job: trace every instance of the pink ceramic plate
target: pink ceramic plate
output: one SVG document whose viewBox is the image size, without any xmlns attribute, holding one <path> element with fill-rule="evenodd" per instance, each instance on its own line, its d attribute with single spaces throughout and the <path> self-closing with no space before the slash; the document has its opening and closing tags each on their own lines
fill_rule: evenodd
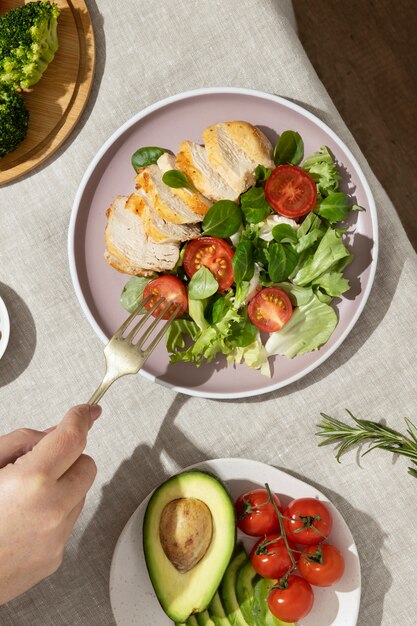
<svg viewBox="0 0 417 626">
<path fill-rule="evenodd" d="M 348 335 L 363 309 L 370 291 L 376 268 L 378 241 L 376 208 L 369 186 L 358 163 L 344 143 L 319 119 L 301 107 L 280 97 L 256 91 L 231 88 L 197 90 L 176 95 L 150 106 L 127 122 L 105 143 L 86 171 L 74 201 L 69 231 L 69 263 L 73 282 L 80 304 L 98 336 L 105 342 L 127 316 L 118 299 L 122 288 L 129 277 L 119 273 L 107 265 L 103 258 L 106 209 L 117 195 L 129 195 L 134 189 L 131 155 L 141 146 L 158 145 L 176 151 L 184 139 L 199 141 L 205 127 L 216 122 L 241 119 L 260 127 L 274 144 L 278 134 L 287 129 L 299 131 L 305 143 L 305 155 L 310 155 L 325 144 L 336 157 L 344 177 L 344 188 L 366 211 L 352 214 L 354 222 L 350 244 L 355 259 L 346 272 L 353 286 L 336 305 L 339 323 L 328 343 L 318 351 L 292 359 L 277 357 L 272 359 L 272 380 L 245 366 L 227 367 L 224 359 L 198 368 L 191 364 L 170 364 L 165 346 L 162 342 L 150 357 L 141 373 L 147 378 L 186 394 L 211 398 L 238 398 L 262 394 L 282 387 L 306 375 L 331 355 Z"/>
</svg>

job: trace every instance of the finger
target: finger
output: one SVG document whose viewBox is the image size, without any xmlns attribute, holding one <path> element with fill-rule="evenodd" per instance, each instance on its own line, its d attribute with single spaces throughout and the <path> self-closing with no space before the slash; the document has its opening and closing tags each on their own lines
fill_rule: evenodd
<svg viewBox="0 0 417 626">
<path fill-rule="evenodd" d="M 69 513 L 80 500 L 84 498 L 86 494 L 93 484 L 97 471 L 96 465 L 93 459 L 88 455 L 82 454 L 75 462 L 59 479 L 57 483 L 60 495 L 63 501 L 63 506 Z"/>
<path fill-rule="evenodd" d="M 10 463 L 14 463 L 18 458 L 26 454 L 33 449 L 36 444 L 45 436 L 44 432 L 37 431 L 32 429 L 22 428 L 0 437 L 0 467 L 3 467 Z"/>
<path fill-rule="evenodd" d="M 70 409 L 55 429 L 47 434 L 33 451 L 22 460 L 29 471 L 39 473 L 55 481 L 66 472 L 81 455 L 86 445 L 88 431 L 94 421 L 101 413 L 101 407 L 86 404 L 76 406 Z"/>
</svg>

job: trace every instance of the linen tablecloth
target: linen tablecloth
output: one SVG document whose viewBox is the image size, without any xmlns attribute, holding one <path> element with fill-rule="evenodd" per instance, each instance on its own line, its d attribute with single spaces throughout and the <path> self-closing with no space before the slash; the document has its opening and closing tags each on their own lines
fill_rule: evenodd
<svg viewBox="0 0 417 626">
<path fill-rule="evenodd" d="M 70 405 L 87 400 L 103 372 L 102 346 L 82 313 L 71 284 L 66 253 L 67 231 L 72 201 L 86 167 L 109 135 L 130 117 L 148 105 L 177 92 L 205 86 L 241 86 L 278 94 L 301 104 L 328 124 L 352 150 L 368 178 L 376 201 L 380 227 L 380 255 L 375 283 L 365 310 L 347 340 L 325 363 L 301 380 L 275 393 L 242 401 L 215 401 L 178 395 L 139 376 L 122 379 L 103 399 L 103 415 L 92 429 L 87 450 L 98 463 L 98 475 L 70 541 L 61 570 L 29 592 L 0 609 L 1 626 L 105 626 L 114 624 L 109 601 L 108 582 L 112 551 L 124 525 L 144 496 L 168 475 L 189 464 L 209 458 L 233 456 L 256 459 L 281 468 L 317 486 L 335 503 L 349 525 L 359 549 L 363 579 L 359 626 L 415 625 L 417 618 L 415 556 L 417 552 L 415 480 L 407 475 L 405 459 L 395 462 L 387 452 L 375 451 L 359 464 L 354 452 L 337 465 L 331 447 L 318 448 L 314 434 L 320 411 L 342 418 L 345 406 L 360 417 L 378 420 L 385 417 L 392 427 L 403 428 L 402 416 L 415 417 L 415 357 L 417 345 L 417 260 L 392 204 L 370 169 L 311 66 L 298 39 L 290 3 L 270 0 L 171 0 L 88 1 L 95 31 L 97 50 L 96 78 L 89 104 L 74 133 L 57 154 L 34 173 L 0 190 L 1 219 L 0 240 L 0 293 L 11 311 L 11 341 L 0 366 L 0 416 L 2 433 L 25 426 L 41 429 L 56 423 Z"/>
</svg>

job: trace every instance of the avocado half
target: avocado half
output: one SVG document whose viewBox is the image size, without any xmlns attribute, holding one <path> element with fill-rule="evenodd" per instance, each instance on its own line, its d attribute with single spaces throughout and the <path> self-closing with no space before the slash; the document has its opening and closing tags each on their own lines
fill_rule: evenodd
<svg viewBox="0 0 417 626">
<path fill-rule="evenodd" d="M 219 586 L 234 550 L 236 537 L 235 513 L 233 502 L 226 488 L 218 478 L 208 472 L 200 470 L 190 470 L 171 477 L 157 488 L 151 497 L 145 513 L 143 529 L 143 544 L 147 569 L 157 597 L 165 613 L 175 622 L 185 622 L 191 615 L 205 610 L 209 604 Z"/>
</svg>

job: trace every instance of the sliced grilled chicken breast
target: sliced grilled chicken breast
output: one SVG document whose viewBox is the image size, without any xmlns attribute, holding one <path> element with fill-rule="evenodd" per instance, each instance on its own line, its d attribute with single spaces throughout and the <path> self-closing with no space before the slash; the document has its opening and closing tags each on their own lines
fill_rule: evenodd
<svg viewBox="0 0 417 626">
<path fill-rule="evenodd" d="M 204 196 L 214 201 L 225 199 L 236 201 L 239 197 L 239 193 L 229 185 L 212 165 L 208 159 L 207 153 L 204 147 L 196 143 L 189 141 L 183 141 L 176 158 L 176 167 L 185 173 L 199 192 Z"/>
<path fill-rule="evenodd" d="M 205 129 L 203 136 L 208 159 L 212 166 L 233 189 L 237 194 L 241 194 L 251 186 L 255 184 L 255 178 L 253 173 L 257 165 L 261 164 L 269 168 L 275 167 L 271 157 L 273 149 L 272 145 L 263 133 L 257 128 L 247 122 L 239 121 L 217 123 Z"/>
<path fill-rule="evenodd" d="M 105 258 L 110 265 L 119 271 L 128 274 L 149 276 L 156 272 L 161 272 L 173 269 L 179 257 L 179 244 L 163 243 L 158 244 L 150 241 L 144 230 L 141 217 L 136 213 L 126 208 L 128 197 L 119 195 L 107 211 L 106 215 L 108 220 L 105 232 L 106 251 Z"/>
<path fill-rule="evenodd" d="M 142 189 L 150 199 L 155 209 L 162 218 L 174 224 L 187 224 L 200 222 L 207 211 L 210 205 L 209 201 L 197 194 L 184 189 L 175 189 L 168 186 L 162 181 L 163 171 L 156 165 L 150 165 L 139 172 L 135 180 L 137 189 Z"/>
<path fill-rule="evenodd" d="M 170 243 L 186 241 L 197 237 L 201 234 L 198 225 L 180 225 L 169 222 L 162 218 L 154 208 L 143 190 L 140 189 L 129 197 L 126 204 L 126 208 L 141 217 L 144 230 L 150 241 L 157 243 Z"/>
</svg>

